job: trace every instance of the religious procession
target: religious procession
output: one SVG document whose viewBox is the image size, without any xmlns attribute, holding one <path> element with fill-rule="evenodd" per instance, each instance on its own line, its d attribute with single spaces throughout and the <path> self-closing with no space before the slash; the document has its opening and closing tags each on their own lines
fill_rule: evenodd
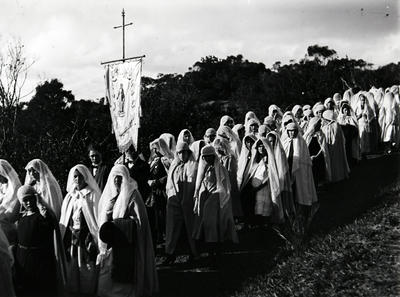
<svg viewBox="0 0 400 297">
<path fill-rule="evenodd" d="M 26 166 L 25 181 L 21 179 L 7 160 L 0 160 L 0 219 L 1 269 L 0 296 L 124 296 L 155 296 L 159 293 L 157 266 L 174 265 L 179 247 L 183 246 L 189 263 L 194 266 L 200 258 L 217 259 L 223 251 L 223 242 L 239 244 L 238 231 L 244 232 L 253 228 L 275 228 L 283 233 L 289 231 L 305 234 L 318 208 L 317 189 L 349 178 L 352 169 L 371 154 L 391 154 L 399 150 L 400 138 L 400 109 L 399 86 L 395 85 L 386 89 L 373 87 L 367 91 L 349 89 L 312 105 L 297 105 L 285 113 L 278 105 L 269 105 L 260 119 L 250 110 L 243 119 L 234 119 L 228 115 L 221 116 L 219 127 L 211 127 L 206 130 L 202 139 L 195 139 L 190 130 L 184 128 L 176 137 L 166 131 L 148 145 L 152 154 L 147 161 L 129 140 L 128 150 L 112 165 L 102 162 L 102 153 L 95 145 L 88 148 L 89 165 L 76 164 L 69 171 L 65 198 L 50 166 L 39 159 L 30 160 Z M 124 110 L 110 104 L 110 110 L 117 118 Z M 155 248 L 162 244 L 164 252 Z M 163 258 L 156 266 L 156 257 Z"/>
<path fill-rule="evenodd" d="M 254 0 L 222 1 L 96 1 L 96 5 L 85 0 L 75 6 L 68 1 L 3 1 L 0 16 L 0 297 L 231 297 L 264 296 L 279 297 L 306 296 L 400 296 L 400 211 L 400 81 L 398 4 L 395 0 L 307 1 L 261 1 Z M 126 47 L 147 55 L 127 55 Z M 127 19 L 123 5 L 136 14 Z M 122 58 L 111 59 L 120 48 L 122 43 Z M 111 32 L 123 33 L 119 40 Z"/>
</svg>

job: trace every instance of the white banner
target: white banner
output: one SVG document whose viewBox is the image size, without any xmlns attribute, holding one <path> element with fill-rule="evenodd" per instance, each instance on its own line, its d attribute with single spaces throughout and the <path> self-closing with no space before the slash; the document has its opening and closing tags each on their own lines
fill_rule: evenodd
<svg viewBox="0 0 400 297">
<path fill-rule="evenodd" d="M 131 144 L 137 149 L 138 139 L 138 130 L 140 126 L 140 118 L 142 114 L 141 107 L 141 96 L 140 98 L 141 84 L 142 60 L 140 59 L 117 64 L 111 64 L 106 66 L 105 80 L 106 86 L 106 98 L 109 104 L 112 121 L 113 129 L 120 152 L 125 152 Z"/>
</svg>

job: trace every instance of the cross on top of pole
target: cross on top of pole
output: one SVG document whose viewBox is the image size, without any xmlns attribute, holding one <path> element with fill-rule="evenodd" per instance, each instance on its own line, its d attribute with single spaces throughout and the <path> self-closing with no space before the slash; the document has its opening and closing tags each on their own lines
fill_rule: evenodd
<svg viewBox="0 0 400 297">
<path fill-rule="evenodd" d="M 125 12 L 123 8 L 122 10 L 122 25 L 120 26 L 115 26 L 112 28 L 117 29 L 122 28 L 122 32 L 123 44 L 122 48 L 123 48 L 122 60 L 124 63 L 125 59 L 125 27 L 132 25 L 133 25 L 133 22 L 126 24 L 125 23 Z"/>
</svg>

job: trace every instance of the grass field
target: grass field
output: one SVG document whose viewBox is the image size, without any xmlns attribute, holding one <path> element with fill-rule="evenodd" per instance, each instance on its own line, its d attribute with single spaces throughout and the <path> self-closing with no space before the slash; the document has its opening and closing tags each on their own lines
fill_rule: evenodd
<svg viewBox="0 0 400 297">
<path fill-rule="evenodd" d="M 250 277 L 241 288 L 229 296 L 239 297 L 246 296 L 394 296 L 400 296 L 400 191 L 393 191 L 388 193 L 383 197 L 383 201 L 354 222 L 339 228 L 328 234 L 314 237 L 299 250 L 289 252 L 269 273 L 261 274 L 255 277 Z"/>
</svg>

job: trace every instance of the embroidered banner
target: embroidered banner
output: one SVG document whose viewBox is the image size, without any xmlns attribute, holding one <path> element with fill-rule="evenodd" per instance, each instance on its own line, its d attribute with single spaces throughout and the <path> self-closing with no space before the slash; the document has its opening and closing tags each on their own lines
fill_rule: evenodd
<svg viewBox="0 0 400 297">
<path fill-rule="evenodd" d="M 141 107 L 141 96 L 140 98 L 141 84 L 142 60 L 140 59 L 122 63 L 106 65 L 105 81 L 106 87 L 106 98 L 109 104 L 112 121 L 113 129 L 120 152 L 125 152 L 132 144 L 137 150 L 138 138 L 138 132 L 140 125 L 140 118 L 142 114 Z"/>
</svg>

